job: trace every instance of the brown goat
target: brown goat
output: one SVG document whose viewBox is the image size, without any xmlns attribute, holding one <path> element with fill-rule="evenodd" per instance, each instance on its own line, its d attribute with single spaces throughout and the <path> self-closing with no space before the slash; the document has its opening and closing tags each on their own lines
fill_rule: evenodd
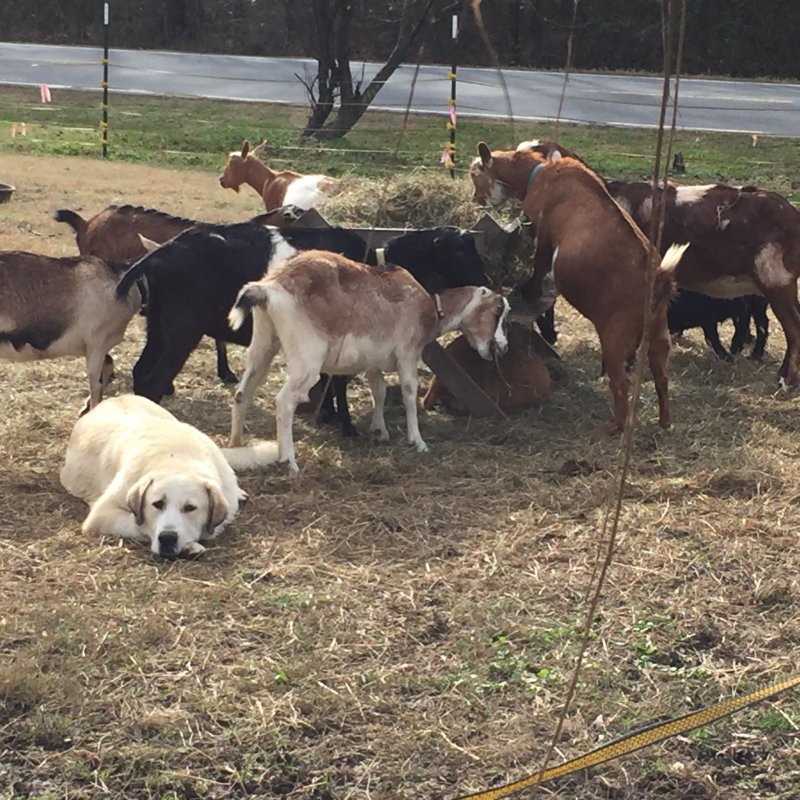
<svg viewBox="0 0 800 800">
<path fill-rule="evenodd" d="M 603 361 L 609 378 L 615 409 L 610 431 L 619 431 L 624 425 L 629 405 L 626 363 L 634 354 L 642 338 L 647 300 L 651 308 L 648 355 L 659 403 L 659 425 L 670 427 L 670 413 L 666 365 L 671 347 L 667 324 L 667 308 L 675 287 L 673 273 L 685 246 L 668 250 L 654 278 L 652 298 L 646 298 L 653 248 L 629 215 L 614 202 L 601 179 L 581 162 L 554 150 L 547 156 L 535 150 L 493 152 L 482 142 L 470 171 L 476 203 L 496 203 L 515 198 L 522 202 L 523 211 L 536 224 L 538 242 L 553 254 L 548 265 L 537 259 L 534 270 L 544 273 L 539 280 L 540 296 L 557 291 L 594 324 L 600 338 Z"/>
<path fill-rule="evenodd" d="M 445 350 L 453 360 L 457 362 L 495 403 L 504 411 L 528 408 L 547 398 L 552 391 L 552 379 L 544 361 L 532 348 L 531 327 L 513 322 L 507 326 L 508 351 L 494 362 L 482 359 L 462 335 L 448 344 Z M 428 410 L 440 404 L 458 415 L 469 415 L 470 411 L 446 386 L 442 380 L 435 375 L 421 404 Z"/>
<path fill-rule="evenodd" d="M 249 142 L 245 141 L 240 152 L 230 152 L 225 169 L 219 179 L 220 186 L 239 192 L 242 184 L 250 185 L 262 198 L 266 209 L 273 209 L 287 205 L 293 205 L 305 210 L 315 207 L 336 184 L 336 180 L 324 175 L 306 175 L 288 170 L 276 172 L 258 160 L 258 156 L 266 145 L 265 141 L 251 152 Z"/>
</svg>

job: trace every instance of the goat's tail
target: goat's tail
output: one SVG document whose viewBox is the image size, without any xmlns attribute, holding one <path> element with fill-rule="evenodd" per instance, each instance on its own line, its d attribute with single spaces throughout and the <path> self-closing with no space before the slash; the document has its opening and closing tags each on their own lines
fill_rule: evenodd
<svg viewBox="0 0 800 800">
<path fill-rule="evenodd" d="M 87 221 L 77 213 L 69 209 L 58 209 L 53 214 L 53 218 L 58 222 L 66 223 L 72 227 L 75 232 L 77 237 L 81 237 L 86 233 Z"/>
<path fill-rule="evenodd" d="M 685 251 L 689 247 L 689 243 L 683 244 L 674 244 L 668 248 L 662 259 L 656 275 L 653 292 L 652 307 L 654 311 L 667 306 L 675 295 L 677 288 L 674 273 Z"/>
<path fill-rule="evenodd" d="M 277 441 L 263 441 L 247 446 L 228 448 L 221 448 L 223 456 L 231 467 L 237 472 L 255 469 L 277 462 L 279 457 Z"/>
<path fill-rule="evenodd" d="M 242 326 L 254 307 L 266 307 L 268 300 L 268 292 L 266 286 L 261 282 L 256 281 L 246 284 L 241 290 L 229 314 L 228 319 L 230 326 L 233 331 L 237 330 Z"/>
</svg>

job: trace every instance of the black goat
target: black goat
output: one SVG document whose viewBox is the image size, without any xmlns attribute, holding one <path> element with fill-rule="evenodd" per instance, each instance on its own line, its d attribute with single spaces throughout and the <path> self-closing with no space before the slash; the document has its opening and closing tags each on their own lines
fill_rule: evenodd
<svg viewBox="0 0 800 800">
<path fill-rule="evenodd" d="M 682 289 L 671 303 L 668 310 L 668 326 L 671 333 L 680 335 L 685 330 L 698 327 L 702 328 L 706 342 L 714 351 L 719 358 L 729 362 L 733 360 L 731 353 L 738 354 L 753 338 L 750 332 L 750 318 L 754 319 L 756 330 L 756 337 L 750 358 L 760 360 L 763 356 L 768 333 L 767 301 L 764 297 L 757 295 L 748 295 L 731 299 L 717 298 Z M 718 324 L 728 319 L 734 322 L 734 333 L 731 344 L 731 352 L 727 351 L 720 341 L 718 330 Z"/>
</svg>

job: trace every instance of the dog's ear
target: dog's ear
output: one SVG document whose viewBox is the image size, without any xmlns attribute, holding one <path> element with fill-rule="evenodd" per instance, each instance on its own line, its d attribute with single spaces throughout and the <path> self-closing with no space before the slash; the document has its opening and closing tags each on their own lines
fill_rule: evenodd
<svg viewBox="0 0 800 800">
<path fill-rule="evenodd" d="M 144 523 L 144 513 L 147 491 L 152 484 L 154 479 L 148 474 L 141 477 L 129 490 L 126 499 L 127 506 L 134 515 L 136 524 L 140 526 Z"/>
<path fill-rule="evenodd" d="M 224 522 L 229 512 L 229 505 L 222 494 L 219 484 L 210 482 L 206 486 L 208 502 L 208 511 L 207 520 L 204 529 L 202 538 L 212 538 L 217 527 Z"/>
</svg>

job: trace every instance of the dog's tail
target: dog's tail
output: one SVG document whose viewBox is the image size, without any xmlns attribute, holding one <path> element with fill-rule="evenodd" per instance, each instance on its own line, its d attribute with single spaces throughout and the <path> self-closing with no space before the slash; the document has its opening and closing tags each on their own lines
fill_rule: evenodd
<svg viewBox="0 0 800 800">
<path fill-rule="evenodd" d="M 237 472 L 260 468 L 278 461 L 278 445 L 276 441 L 262 441 L 251 445 L 232 448 L 222 448 L 223 455 L 232 468 Z"/>
</svg>

